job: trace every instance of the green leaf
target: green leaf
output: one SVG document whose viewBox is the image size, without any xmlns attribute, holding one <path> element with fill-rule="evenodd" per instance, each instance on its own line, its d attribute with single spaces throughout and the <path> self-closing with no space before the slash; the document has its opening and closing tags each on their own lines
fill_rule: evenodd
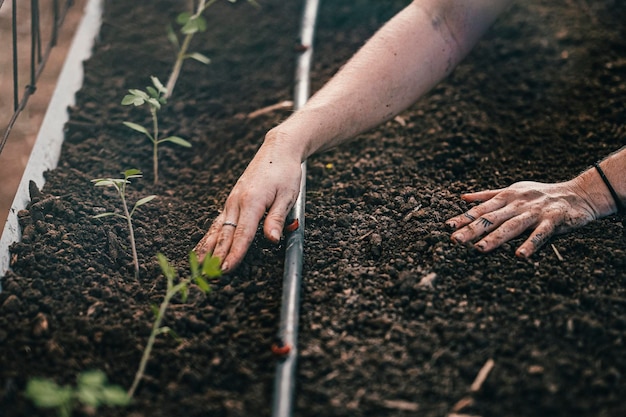
<svg viewBox="0 0 626 417">
<path fill-rule="evenodd" d="M 146 89 L 151 97 L 157 99 L 158 99 L 159 95 L 158 91 L 154 87 L 150 86 L 149 85 Z"/>
<path fill-rule="evenodd" d="M 131 168 L 122 172 L 126 179 L 131 178 L 136 178 L 141 177 L 141 172 L 140 170 L 135 168 Z"/>
<path fill-rule="evenodd" d="M 200 62 L 204 64 L 208 64 L 212 61 L 208 57 L 200 53 L 194 52 L 196 53 L 192 53 L 185 55 L 185 58 L 190 58 Z"/>
<path fill-rule="evenodd" d="M 151 79 L 154 86 L 161 94 L 165 94 L 167 93 L 167 89 L 166 88 L 160 81 L 156 76 L 151 76 Z"/>
<path fill-rule="evenodd" d="M 180 49 L 180 46 L 178 38 L 171 25 L 168 25 L 167 30 L 167 37 L 170 42 L 178 49 Z"/>
<path fill-rule="evenodd" d="M 219 257 L 209 256 L 207 255 L 203 262 L 202 270 L 204 275 L 210 278 L 218 277 L 222 275 L 221 269 L 220 267 L 221 261 Z"/>
<path fill-rule="evenodd" d="M 150 106 L 158 110 L 162 109 L 161 108 L 161 102 L 157 99 L 153 98 L 149 98 L 147 101 Z"/>
<path fill-rule="evenodd" d="M 203 278 L 199 276 L 197 277 L 195 277 L 194 280 L 197 286 L 205 293 L 209 293 L 211 290 L 210 286 L 207 281 Z"/>
<path fill-rule="evenodd" d="M 186 35 L 194 34 L 198 32 L 203 32 L 206 30 L 207 26 L 206 20 L 201 16 L 191 16 L 185 23 L 181 29 L 181 32 Z"/>
<path fill-rule="evenodd" d="M 182 341 L 181 340 L 180 336 L 172 329 L 171 328 L 167 326 L 163 326 L 157 330 L 156 335 L 164 334 L 168 334 L 178 342 Z"/>
<path fill-rule="evenodd" d="M 54 382 L 47 379 L 38 378 L 29 379 L 26 389 L 25 394 L 37 407 L 46 408 L 58 408 L 71 402 L 72 394 L 72 388 L 67 386 L 60 386 Z"/>
<path fill-rule="evenodd" d="M 178 23 L 181 25 L 183 25 L 187 23 L 191 17 L 192 16 L 191 13 L 187 12 L 182 12 L 177 16 L 176 21 Z"/>
<path fill-rule="evenodd" d="M 93 216 L 94 219 L 106 217 L 113 216 L 117 215 L 115 214 L 117 213 L 108 212 L 107 213 L 103 213 L 96 215 Z"/>
<path fill-rule="evenodd" d="M 121 103 L 123 105 L 132 105 L 139 106 L 141 105 L 145 102 L 142 98 L 134 96 L 129 94 L 124 97 Z"/>
<path fill-rule="evenodd" d="M 114 186 L 118 184 L 113 180 L 111 179 L 97 179 L 95 180 L 91 180 L 94 182 L 94 186 Z"/>
<path fill-rule="evenodd" d="M 130 94 L 139 98 L 146 100 L 149 98 L 149 95 L 145 92 L 141 90 L 137 89 L 130 89 L 128 90 Z"/>
<path fill-rule="evenodd" d="M 182 138 L 175 136 L 171 136 L 160 140 L 159 143 L 164 142 L 171 142 L 177 145 L 189 148 L 190 147 L 192 147 L 192 144 L 186 140 Z"/>
<path fill-rule="evenodd" d="M 106 405 L 111 406 L 124 406 L 130 404 L 130 399 L 124 389 L 117 385 L 109 385 L 104 387 L 101 393 L 101 402 Z"/>
<path fill-rule="evenodd" d="M 159 309 L 157 305 L 153 303 L 150 306 L 152 312 L 155 317 L 157 317 L 159 314 Z"/>
<path fill-rule="evenodd" d="M 181 298 L 183 303 L 187 302 L 189 290 L 187 285 L 182 285 L 180 288 Z"/>
<path fill-rule="evenodd" d="M 144 134 L 149 137 L 151 138 L 151 136 L 147 129 L 140 125 L 132 122 L 128 122 L 124 121 L 123 124 L 128 127 L 134 130 Z"/>
<path fill-rule="evenodd" d="M 135 208 L 147 203 L 157 197 L 156 195 L 151 195 L 138 200 L 135 204 Z"/>
<path fill-rule="evenodd" d="M 107 380 L 106 374 L 100 370 L 93 370 L 89 371 L 85 371 L 81 373 L 78 377 L 77 384 L 80 386 L 86 386 L 99 387 L 105 384 Z"/>
<path fill-rule="evenodd" d="M 169 263 L 166 257 L 161 253 L 157 253 L 157 258 L 162 271 L 164 276 L 169 280 L 167 281 L 173 281 L 173 280 L 176 276 L 175 270 L 174 269 Z"/>
<path fill-rule="evenodd" d="M 76 394 L 79 401 L 83 404 L 96 408 L 100 405 L 99 396 L 99 387 L 85 386 L 83 387 L 78 387 Z"/>
<path fill-rule="evenodd" d="M 197 16 L 195 20 L 196 20 L 197 24 L 198 31 L 202 32 L 206 31 L 207 27 L 207 23 L 205 18 L 202 16 Z"/>
<path fill-rule="evenodd" d="M 191 251 L 189 255 L 189 261 L 191 274 L 192 278 L 194 278 L 200 275 L 199 270 L 199 263 L 197 255 L 194 251 Z"/>
</svg>

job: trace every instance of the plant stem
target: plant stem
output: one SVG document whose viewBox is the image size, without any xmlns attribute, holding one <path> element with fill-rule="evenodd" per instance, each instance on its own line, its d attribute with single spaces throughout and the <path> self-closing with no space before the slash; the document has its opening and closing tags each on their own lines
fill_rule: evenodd
<svg viewBox="0 0 626 417">
<path fill-rule="evenodd" d="M 165 97 L 170 98 L 176 83 L 181 71 L 183 62 L 189 45 L 194 34 L 187 34 L 184 39 L 180 49 L 177 55 L 177 58 L 171 74 L 169 78 L 166 86 L 166 90 Z"/>
<path fill-rule="evenodd" d="M 158 184 L 158 134 L 159 136 L 158 121 L 157 110 L 152 106 L 150 110 L 152 115 L 153 127 L 153 165 L 154 181 L 153 179 L 154 184 Z"/>
<path fill-rule="evenodd" d="M 142 356 L 140 364 L 132 385 L 127 394 L 128 398 L 132 398 L 140 382 L 144 375 L 147 364 L 157 335 L 158 335 L 161 328 L 161 323 L 171 299 L 178 291 L 181 285 L 180 282 L 179 284 L 171 288 L 167 291 L 163 301 L 162 302 L 152 327 L 152 330 Z"/>
<path fill-rule="evenodd" d="M 135 271 L 135 278 L 138 279 L 139 277 L 139 264 L 134 235 L 134 231 L 131 218 L 125 198 L 122 195 L 122 200 L 125 217 L 126 218 L 129 230 L 129 235 L 131 246 Z"/>
</svg>

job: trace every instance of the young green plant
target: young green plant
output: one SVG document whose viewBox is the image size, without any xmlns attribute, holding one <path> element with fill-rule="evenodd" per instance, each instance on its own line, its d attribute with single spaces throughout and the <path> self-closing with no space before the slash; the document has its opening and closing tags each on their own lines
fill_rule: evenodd
<svg viewBox="0 0 626 417">
<path fill-rule="evenodd" d="M 80 403 L 95 410 L 101 406 L 126 406 L 130 400 L 121 386 L 108 384 L 106 374 L 99 370 L 82 372 L 78 377 L 76 386 L 59 385 L 49 379 L 41 378 L 34 378 L 29 380 L 26 387 L 25 396 L 29 399 L 39 408 L 56 408 L 58 417 L 70 417 L 75 406 Z"/>
<path fill-rule="evenodd" d="M 190 53 L 188 51 L 191 40 L 196 33 L 205 31 L 207 27 L 206 19 L 202 15 L 209 7 L 218 0 L 199 0 L 195 13 L 187 12 L 180 13 L 175 20 L 181 26 L 182 44 L 179 40 L 172 27 L 168 27 L 168 38 L 177 49 L 177 54 L 175 63 L 166 85 L 166 90 L 165 97 L 169 98 L 173 92 L 176 83 L 181 71 L 184 60 L 189 59 L 193 59 L 204 64 L 210 64 L 210 59 L 201 53 L 195 52 Z M 258 7 L 258 3 L 254 0 L 248 0 L 248 2 Z M 227 0 L 233 4 L 237 0 Z"/>
<path fill-rule="evenodd" d="M 130 179 L 142 177 L 141 172 L 137 169 L 130 169 L 123 172 L 124 178 L 105 178 L 93 179 L 92 181 L 96 187 L 106 186 L 115 188 L 121 200 L 122 204 L 123 214 L 112 212 L 102 213 L 94 216 L 94 218 L 101 218 L 111 216 L 119 217 L 126 220 L 129 231 L 129 237 L 132 253 L 135 272 L 135 277 L 138 278 L 139 274 L 139 265 L 135 241 L 132 217 L 137 208 L 147 203 L 156 198 L 156 195 L 150 195 L 142 198 L 135 202 L 131 210 L 129 210 L 126 195 L 126 186 L 130 183 Z"/>
<path fill-rule="evenodd" d="M 146 366 L 150 357 L 155 340 L 158 335 L 172 332 L 169 327 L 161 325 L 167 309 L 172 299 L 175 295 L 180 294 L 183 302 L 186 302 L 190 284 L 195 283 L 200 290 L 206 293 L 210 292 L 210 286 L 206 279 L 221 276 L 220 261 L 218 257 L 206 256 L 201 266 L 195 252 L 191 252 L 189 256 L 190 271 L 191 275 L 185 278 L 177 279 L 177 272 L 170 264 L 165 256 L 160 253 L 156 255 L 161 269 L 167 281 L 166 293 L 162 302 L 159 307 L 153 306 L 155 317 L 150 335 L 132 385 L 128 392 L 128 399 L 132 398 L 140 382 L 144 375 Z"/>
<path fill-rule="evenodd" d="M 152 120 L 152 131 L 139 124 L 132 122 L 124 121 L 123 124 L 132 129 L 146 136 L 153 143 L 153 164 L 154 184 L 158 183 L 159 176 L 158 169 L 158 146 L 162 143 L 168 142 L 185 147 L 191 147 L 191 143 L 184 139 L 177 136 L 169 136 L 165 138 L 159 138 L 159 129 L 158 112 L 166 102 L 166 96 L 167 90 L 162 84 L 157 77 L 151 76 L 152 86 L 147 86 L 145 91 L 137 89 L 129 89 L 127 94 L 122 100 L 121 105 L 132 105 L 136 107 L 144 105 L 148 106 Z"/>
</svg>

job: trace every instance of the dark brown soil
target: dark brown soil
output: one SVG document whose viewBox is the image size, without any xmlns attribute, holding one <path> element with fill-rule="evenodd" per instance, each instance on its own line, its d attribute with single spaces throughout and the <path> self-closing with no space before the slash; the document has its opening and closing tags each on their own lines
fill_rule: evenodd
<svg viewBox="0 0 626 417">
<path fill-rule="evenodd" d="M 626 416 L 626 240 L 620 220 L 610 217 L 552 241 L 527 263 L 512 254 L 524 236 L 486 256 L 451 242 L 443 221 L 467 208 L 457 197 L 464 191 L 506 186 L 518 180 L 557 181 L 571 178 L 594 161 L 623 145 L 626 134 L 626 3 L 609 0 L 519 0 L 448 80 L 396 120 L 361 136 L 359 140 L 309 161 L 305 253 L 296 416 L 443 416 L 454 413 L 488 416 Z M 210 66 L 188 61 L 170 102 L 160 114 L 164 131 L 190 139 L 193 149 L 162 147 L 160 184 L 152 185 L 150 144 L 121 125 L 125 119 L 148 124 L 148 112 L 119 105 L 126 89 L 147 86 L 151 74 L 166 80 L 174 55 L 163 30 L 180 9 L 176 1 L 107 1 L 102 32 L 92 58 L 85 64 L 86 80 L 71 114 L 59 168 L 48 174 L 45 189 L 21 215 L 24 241 L 13 246 L 13 270 L 4 277 L 0 303 L 0 416 L 53 415 L 35 409 L 22 395 L 27 379 L 41 375 L 69 385 L 83 369 L 103 369 L 114 383 L 130 386 L 152 323 L 151 304 L 161 303 L 165 285 L 154 256 L 162 251 L 184 274 L 188 252 L 201 237 L 269 129 L 290 114 L 286 109 L 249 120 L 248 112 L 291 98 L 301 1 L 262 0 L 259 11 L 245 2 L 217 4 L 209 13 L 209 31 L 195 39 L 194 48 L 213 58 Z M 215 281 L 209 296 L 193 289 L 187 302 L 175 301 L 165 320 L 181 339 L 161 336 L 133 405 L 125 409 L 101 409 L 101 416 L 269 416 L 275 364 L 269 349 L 278 326 L 284 251 L 258 237 L 240 269 Z M 385 21 L 407 1 L 323 1 L 316 39 L 313 90 L 317 89 Z M 124 224 L 113 219 L 95 220 L 92 215 L 120 207 L 117 197 L 90 184 L 92 178 L 111 176 L 134 166 L 146 173 L 130 186 L 130 201 L 154 193 L 160 197 L 139 209 L 134 218 L 142 267 L 139 281 L 134 280 Z M 495 364 L 479 391 L 470 393 L 471 383 L 489 358 Z"/>
</svg>

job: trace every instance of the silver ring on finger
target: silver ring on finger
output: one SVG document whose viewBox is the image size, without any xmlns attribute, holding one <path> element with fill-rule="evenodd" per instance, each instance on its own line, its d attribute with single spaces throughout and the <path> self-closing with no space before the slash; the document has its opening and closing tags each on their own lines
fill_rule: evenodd
<svg viewBox="0 0 626 417">
<path fill-rule="evenodd" d="M 237 224 L 233 222 L 229 221 L 225 221 L 224 223 L 223 221 L 222 227 L 229 226 L 233 226 L 231 227 L 237 228 Z"/>
</svg>

